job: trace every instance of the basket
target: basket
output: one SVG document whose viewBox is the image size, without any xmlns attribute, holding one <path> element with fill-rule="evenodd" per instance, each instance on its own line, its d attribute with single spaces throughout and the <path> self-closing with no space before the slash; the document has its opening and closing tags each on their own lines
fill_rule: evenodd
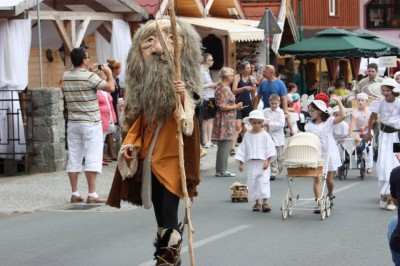
<svg viewBox="0 0 400 266">
<path fill-rule="evenodd" d="M 323 174 L 323 167 L 322 165 L 315 168 L 305 167 L 291 168 L 287 168 L 287 176 L 290 177 L 317 177 L 322 174 Z"/>
<path fill-rule="evenodd" d="M 321 146 L 319 138 L 315 134 L 304 132 L 297 134 L 290 138 L 287 146 L 284 151 L 284 157 L 285 159 L 283 165 L 287 167 L 289 172 L 289 168 L 318 168 L 321 164 Z"/>
</svg>

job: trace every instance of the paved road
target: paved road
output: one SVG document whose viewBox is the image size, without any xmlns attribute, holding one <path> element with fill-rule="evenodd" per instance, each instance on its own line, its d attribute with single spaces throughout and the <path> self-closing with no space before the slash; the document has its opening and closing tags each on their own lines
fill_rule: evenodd
<svg viewBox="0 0 400 266">
<path fill-rule="evenodd" d="M 386 227 L 389 220 L 395 213 L 378 209 L 377 182 L 375 177 L 369 177 L 362 182 L 355 177 L 355 172 L 351 171 L 348 180 L 342 181 L 336 180 L 336 194 L 335 205 L 330 217 L 323 221 L 311 211 L 297 210 L 286 220 L 281 219 L 280 205 L 288 188 L 287 180 L 283 172 L 272 184 L 271 213 L 255 213 L 250 210 L 253 203 L 231 203 L 229 186 L 236 181 L 246 182 L 240 173 L 236 178 L 215 178 L 213 169 L 215 150 L 202 160 L 202 182 L 199 188 L 199 195 L 192 207 L 192 219 L 195 231 L 194 238 L 196 265 L 202 266 L 271 265 L 391 265 L 390 255 L 386 238 Z M 0 179 L 0 210 L 5 218 L 0 223 L 0 265 L 115 265 L 153 265 L 152 257 L 154 250 L 151 243 L 156 228 L 152 210 L 145 210 L 128 205 L 119 210 L 105 206 L 96 206 L 87 210 L 88 204 L 69 204 L 68 180 L 63 172 L 22 178 Z M 311 197 L 311 179 L 300 178 L 295 181 L 292 188 L 302 197 Z M 99 193 L 106 196 L 111 180 L 112 169 L 108 168 L 99 180 Z M 183 251 L 183 265 L 190 265 L 187 249 L 187 237 L 186 233 Z M 13 211 L 30 213 L 9 218 Z M 230 158 L 230 169 L 237 173 L 235 162 Z"/>
</svg>

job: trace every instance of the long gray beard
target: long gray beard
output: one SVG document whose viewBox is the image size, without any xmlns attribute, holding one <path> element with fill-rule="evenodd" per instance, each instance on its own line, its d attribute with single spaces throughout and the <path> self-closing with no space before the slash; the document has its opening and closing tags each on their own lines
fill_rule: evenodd
<svg viewBox="0 0 400 266">
<path fill-rule="evenodd" d="M 176 102 L 174 90 L 173 88 L 174 72 L 171 65 L 158 56 L 153 56 L 153 61 L 145 66 L 145 74 L 143 88 L 142 87 L 141 106 L 146 119 L 150 122 L 159 121 L 164 121 L 169 119 L 175 107 Z"/>
</svg>

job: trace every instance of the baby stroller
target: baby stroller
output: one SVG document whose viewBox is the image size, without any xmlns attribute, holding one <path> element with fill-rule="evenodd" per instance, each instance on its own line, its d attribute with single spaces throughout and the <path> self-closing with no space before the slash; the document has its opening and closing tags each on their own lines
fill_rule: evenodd
<svg viewBox="0 0 400 266">
<path fill-rule="evenodd" d="M 357 137 L 349 138 L 345 138 L 340 141 L 340 144 L 342 148 L 343 156 L 342 165 L 338 169 L 338 178 L 341 180 L 346 179 L 348 174 L 348 170 L 354 169 L 358 169 L 360 172 L 359 178 L 362 180 L 364 179 L 366 172 L 365 149 L 367 153 L 372 152 L 371 142 L 366 142 L 363 134 L 362 133 Z"/>
<path fill-rule="evenodd" d="M 330 215 L 330 206 L 331 206 L 329 197 L 324 196 L 326 187 L 327 173 L 327 163 L 329 159 L 329 154 L 321 154 L 321 146 L 319 138 L 314 134 L 305 132 L 301 132 L 291 137 L 287 146 L 284 151 L 284 166 L 287 167 L 287 172 L 288 190 L 284 199 L 283 200 L 281 210 L 283 219 L 286 219 L 287 217 L 292 215 L 294 209 L 303 210 L 314 210 L 315 206 L 314 202 L 316 200 L 320 208 L 321 220 L 323 220 Z M 314 178 L 318 177 L 321 185 L 321 198 L 315 199 L 315 197 L 309 198 L 300 198 L 300 195 L 295 195 L 293 191 L 293 181 L 297 178 Z M 300 201 L 312 201 L 313 205 L 303 205 L 300 207 L 296 207 L 296 203 Z"/>
</svg>

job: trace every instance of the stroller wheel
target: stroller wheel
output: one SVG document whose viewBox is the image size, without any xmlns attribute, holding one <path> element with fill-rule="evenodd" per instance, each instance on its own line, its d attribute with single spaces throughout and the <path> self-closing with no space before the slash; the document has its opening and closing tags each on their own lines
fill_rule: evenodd
<svg viewBox="0 0 400 266">
<path fill-rule="evenodd" d="M 360 176 L 361 180 L 363 180 L 365 176 L 366 171 L 365 164 L 365 159 L 363 158 L 361 158 L 360 163 Z"/>
</svg>

